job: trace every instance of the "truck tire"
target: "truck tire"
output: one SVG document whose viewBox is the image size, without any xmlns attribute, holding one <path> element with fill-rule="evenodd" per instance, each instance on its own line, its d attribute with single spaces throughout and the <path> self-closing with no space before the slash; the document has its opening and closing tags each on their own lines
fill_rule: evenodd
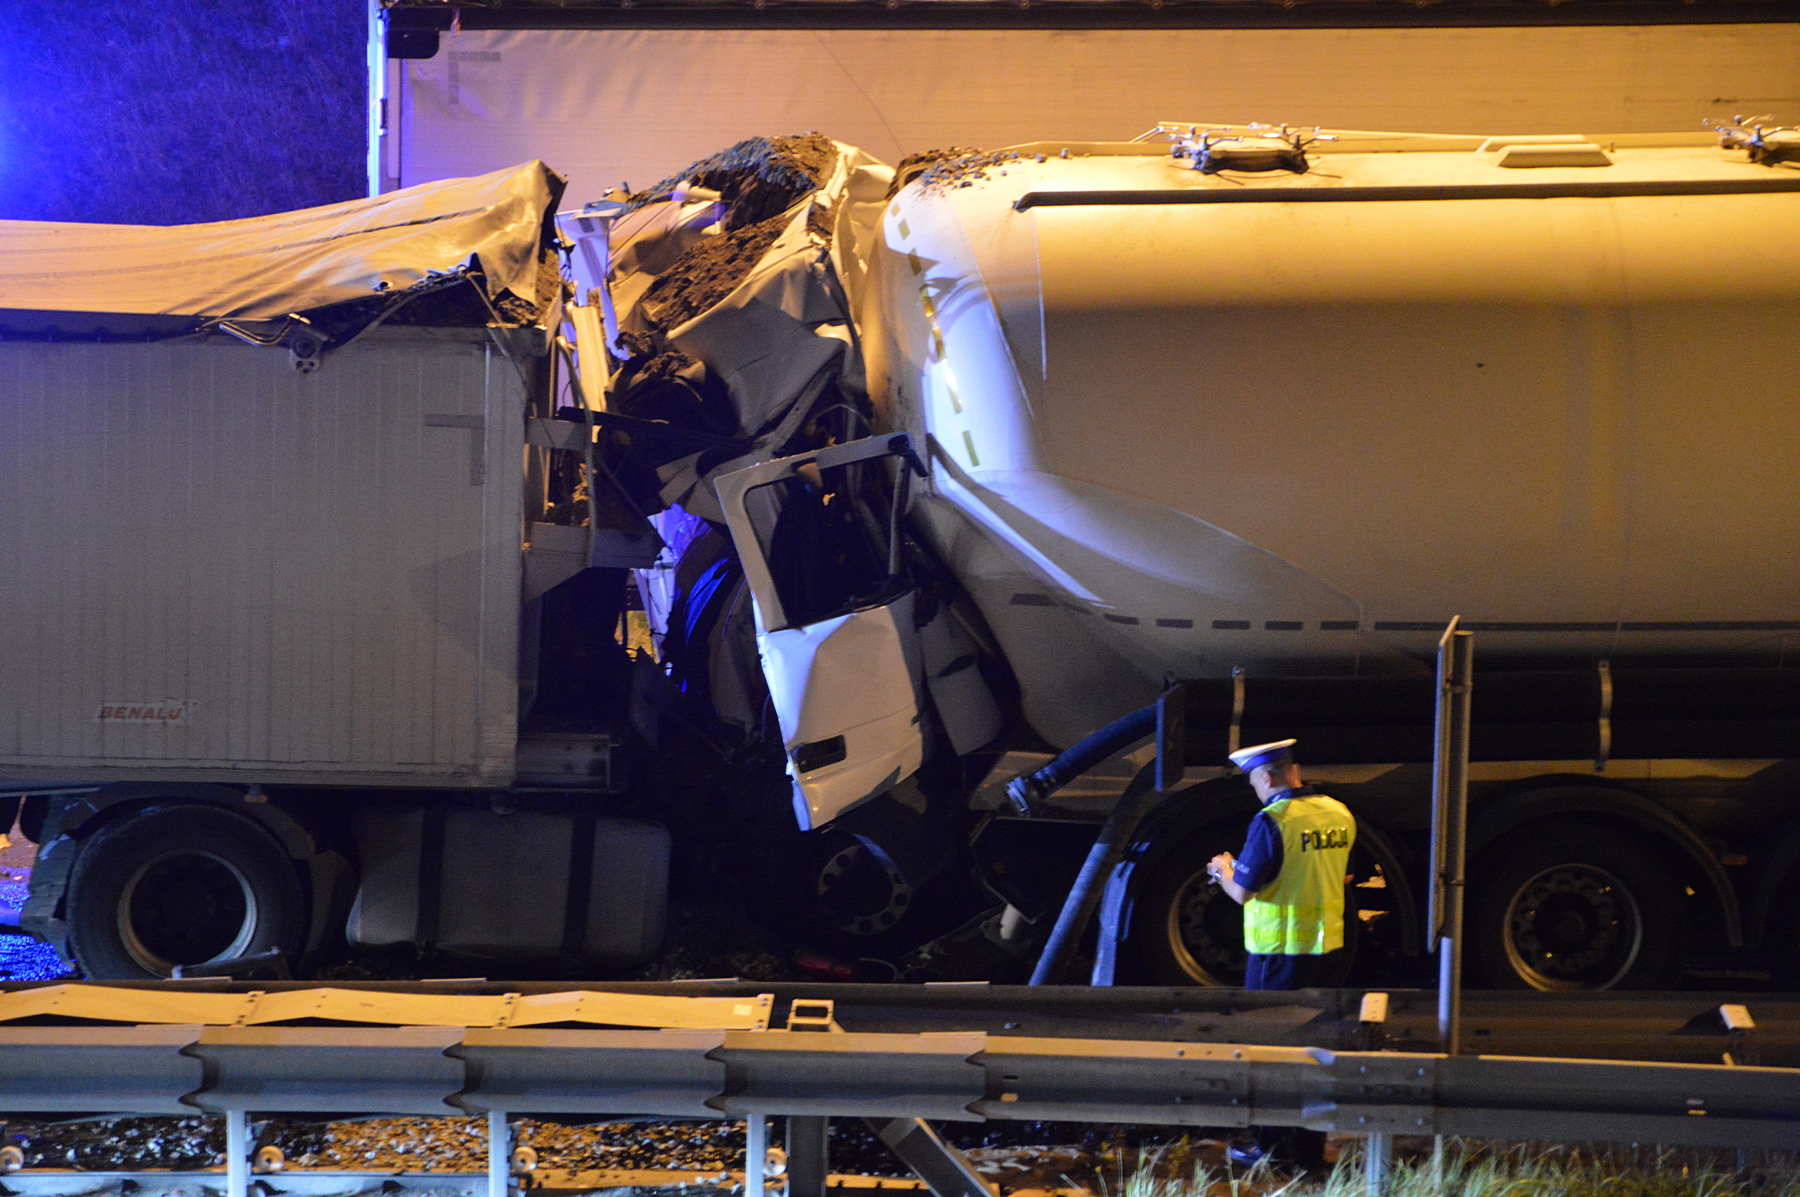
<svg viewBox="0 0 1800 1197">
<path fill-rule="evenodd" d="M 290 956 L 300 943 L 304 909 L 298 875 L 281 846 L 254 822 L 223 808 L 199 804 L 148 806 L 104 825 L 83 844 L 72 873 L 66 899 L 70 950 L 86 977 L 101 980 L 133 980 L 170 976 L 174 967 L 236 958 L 277 949 Z"/>
<path fill-rule="evenodd" d="M 794 835 L 766 845 L 749 876 L 746 908 L 752 919 L 795 946 L 850 960 L 897 962 L 909 951 L 965 923 L 973 913 L 993 904 L 960 864 L 946 868 L 915 887 L 892 865 L 848 833 L 831 829 Z"/>
<path fill-rule="evenodd" d="M 1491 987 L 1549 991 L 1669 988 L 1680 981 L 1686 954 L 1688 922 L 1679 885 L 1651 843 L 1607 824 L 1582 824 L 1517 831 L 1484 852 L 1469 923 L 1470 957 L 1479 965 L 1483 981 Z"/>
<path fill-rule="evenodd" d="M 1241 908 L 1209 879 L 1205 866 L 1218 852 L 1241 850 L 1245 833 L 1240 820 L 1207 825 L 1182 837 L 1159 856 L 1133 898 L 1126 942 L 1130 980 L 1136 983 L 1185 986 L 1241 986 L 1246 962 Z"/>
</svg>

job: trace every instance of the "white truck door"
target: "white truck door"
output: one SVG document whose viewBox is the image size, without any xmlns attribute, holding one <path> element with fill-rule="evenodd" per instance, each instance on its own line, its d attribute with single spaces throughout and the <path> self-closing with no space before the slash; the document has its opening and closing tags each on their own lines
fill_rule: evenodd
<svg viewBox="0 0 1800 1197">
<path fill-rule="evenodd" d="M 911 472 L 923 470 L 904 433 L 874 437 L 771 461 L 720 477 L 716 488 L 755 602 L 762 665 L 783 736 L 797 819 L 803 831 L 818 827 L 863 801 L 885 792 L 918 769 L 923 757 L 921 652 L 914 622 L 915 591 L 903 572 L 897 539 Z"/>
</svg>

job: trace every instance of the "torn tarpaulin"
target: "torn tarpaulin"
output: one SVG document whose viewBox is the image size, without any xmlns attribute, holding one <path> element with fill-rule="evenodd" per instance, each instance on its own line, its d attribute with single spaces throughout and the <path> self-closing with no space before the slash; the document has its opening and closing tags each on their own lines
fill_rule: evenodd
<svg viewBox="0 0 1800 1197">
<path fill-rule="evenodd" d="M 370 199 L 244 220 L 185 226 L 137 226 L 0 221 L 0 305 L 9 325 L 31 326 L 10 313 L 92 315 L 54 318 L 59 328 L 129 326 L 131 317 L 156 319 L 160 328 L 196 330 L 227 319 L 267 343 L 284 343 L 293 316 L 303 315 L 333 343 L 394 314 L 405 298 L 410 323 L 429 312 L 435 324 L 535 323 L 561 296 L 550 249 L 555 239 L 551 220 L 565 181 L 538 161 L 482 177 L 425 184 Z M 417 306 L 426 293 L 447 297 L 453 290 L 466 298 L 444 301 L 435 312 Z"/>
</svg>

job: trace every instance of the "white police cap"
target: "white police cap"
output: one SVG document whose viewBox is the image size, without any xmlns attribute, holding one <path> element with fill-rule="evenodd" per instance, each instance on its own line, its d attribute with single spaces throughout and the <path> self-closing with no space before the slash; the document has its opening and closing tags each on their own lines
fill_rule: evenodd
<svg viewBox="0 0 1800 1197">
<path fill-rule="evenodd" d="M 1292 759 L 1292 749 L 1298 741 L 1291 738 L 1240 749 L 1229 754 L 1229 760 L 1246 774 L 1259 767 L 1279 761 Z"/>
</svg>

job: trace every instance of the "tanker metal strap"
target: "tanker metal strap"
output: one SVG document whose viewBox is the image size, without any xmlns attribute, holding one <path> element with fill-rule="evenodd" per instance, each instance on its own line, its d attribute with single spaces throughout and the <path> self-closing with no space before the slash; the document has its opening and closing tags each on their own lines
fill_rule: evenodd
<svg viewBox="0 0 1800 1197">
<path fill-rule="evenodd" d="M 1505 199 L 1599 198 L 1800 192 L 1800 174 L 1742 179 L 1504 183 L 1443 186 L 1433 185 L 1337 187 L 1274 187 L 1031 191 L 1022 196 L 1012 205 L 1017 212 L 1039 207 L 1090 206 L 1135 206 L 1287 202 L 1312 203 Z"/>
</svg>

